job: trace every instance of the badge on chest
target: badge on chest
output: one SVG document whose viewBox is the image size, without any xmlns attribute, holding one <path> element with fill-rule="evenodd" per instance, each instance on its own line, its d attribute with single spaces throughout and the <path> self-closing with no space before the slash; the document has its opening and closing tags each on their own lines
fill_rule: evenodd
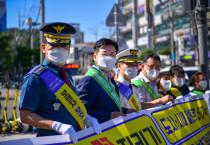
<svg viewBox="0 0 210 145">
<path fill-rule="evenodd" d="M 59 103 L 55 103 L 53 104 L 54 108 L 55 111 L 59 110 L 61 104 Z"/>
</svg>

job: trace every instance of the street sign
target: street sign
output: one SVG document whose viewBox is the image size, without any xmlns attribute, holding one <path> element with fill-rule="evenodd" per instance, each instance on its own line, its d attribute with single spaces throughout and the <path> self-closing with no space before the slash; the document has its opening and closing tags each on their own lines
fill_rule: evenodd
<svg viewBox="0 0 210 145">
<path fill-rule="evenodd" d="M 123 14 L 122 13 L 122 12 L 119 8 L 118 4 L 115 4 L 112 9 L 110 13 L 109 14 L 109 15 L 106 20 L 106 26 L 115 26 L 117 23 L 117 26 L 126 26 L 126 20 Z M 117 20 L 115 20 L 115 15 L 117 15 Z M 116 10 L 116 14 L 115 12 Z"/>
</svg>

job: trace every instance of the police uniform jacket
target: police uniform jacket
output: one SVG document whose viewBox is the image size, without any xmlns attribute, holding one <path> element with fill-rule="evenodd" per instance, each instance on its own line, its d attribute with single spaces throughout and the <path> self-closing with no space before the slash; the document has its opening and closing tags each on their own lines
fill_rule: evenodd
<svg viewBox="0 0 210 145">
<path fill-rule="evenodd" d="M 116 81 L 117 81 L 117 83 L 118 85 L 118 82 L 123 83 L 128 86 L 131 86 L 132 91 L 134 95 L 135 96 L 140 108 L 141 109 L 142 109 L 141 107 L 141 103 L 139 98 L 138 95 L 138 87 L 132 84 L 131 84 L 120 75 L 119 75 Z M 121 106 L 127 108 L 132 109 L 132 108 L 129 103 L 127 99 L 124 95 L 124 94 L 119 91 L 120 100 L 121 104 Z"/>
<path fill-rule="evenodd" d="M 48 88 L 45 84 L 43 80 L 37 75 L 33 73 L 32 73 L 27 76 L 24 79 L 21 92 L 19 109 L 23 109 L 32 111 L 44 118 L 72 125 L 77 132 L 78 130 L 78 125 L 76 121 L 73 117 L 68 111 L 56 97 Z M 61 78 L 61 74 L 59 73 L 60 69 L 60 68 L 52 64 L 46 59 L 45 59 L 43 63 L 41 65 L 53 72 L 57 77 Z M 34 128 L 34 132 L 45 135 L 57 135 L 58 133 L 53 130 L 48 130 L 36 128 Z M 76 90 L 72 82 L 72 78 L 70 73 L 67 70 L 66 73 L 71 89 L 77 94 Z M 56 111 L 53 105 L 55 103 L 59 103 L 61 104 L 58 110 Z"/>
</svg>

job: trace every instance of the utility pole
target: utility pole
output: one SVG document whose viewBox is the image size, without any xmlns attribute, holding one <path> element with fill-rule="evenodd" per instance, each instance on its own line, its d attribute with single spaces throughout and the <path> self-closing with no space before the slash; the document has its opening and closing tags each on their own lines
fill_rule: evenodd
<svg viewBox="0 0 210 145">
<path fill-rule="evenodd" d="M 148 39 L 147 48 L 150 49 L 152 48 L 152 20 L 151 5 L 151 0 L 147 0 L 146 2 L 147 8 L 147 14 L 148 28 L 148 33 L 147 37 Z"/>
<path fill-rule="evenodd" d="M 132 36 L 134 47 L 135 48 L 137 48 L 137 44 L 138 32 L 138 23 L 137 8 L 137 0 L 133 0 L 133 9 L 132 14 L 133 12 L 132 21 L 133 25 L 132 30 Z"/>
<path fill-rule="evenodd" d="M 197 0 L 197 5 L 195 9 L 195 16 L 197 24 L 198 34 L 199 53 L 199 60 L 200 64 L 199 67 L 199 71 L 200 71 L 206 75 L 206 79 L 208 83 L 208 89 L 209 87 L 209 78 L 208 61 L 208 57 L 207 38 L 207 30 L 206 13 L 207 9 L 205 5 L 206 0 Z"/>
<path fill-rule="evenodd" d="M 117 11 L 117 7 L 114 7 L 114 16 L 115 30 L 115 40 L 119 46 L 118 41 L 118 28 L 117 15 L 118 15 Z M 119 4 L 119 0 L 117 0 L 116 3 L 118 6 Z"/>
<path fill-rule="evenodd" d="M 173 0 L 170 0 L 170 25 L 171 29 L 170 38 L 171 42 L 170 40 L 171 44 L 171 53 L 172 65 L 175 65 L 175 56 L 174 41 L 174 33 L 173 28 L 174 30 L 173 19 L 173 9 L 172 11 Z"/>
<path fill-rule="evenodd" d="M 45 5 L 44 7 L 45 1 L 44 0 L 40 0 L 41 6 L 41 23 L 40 27 L 43 27 L 45 23 Z M 43 58 L 44 58 L 42 51 L 42 46 L 41 46 L 43 42 L 44 38 L 43 33 L 44 32 L 40 31 L 40 63 L 43 62 Z"/>
<path fill-rule="evenodd" d="M 18 47 L 20 44 L 20 12 L 18 15 L 18 37 L 17 35 Z"/>
<path fill-rule="evenodd" d="M 192 34 L 194 38 L 194 42 L 195 52 L 195 58 L 196 56 L 195 61 L 195 66 L 198 66 L 199 64 L 199 58 L 198 43 L 198 36 L 197 38 L 198 33 L 196 24 L 195 20 L 195 16 L 194 11 L 190 12 L 189 12 L 191 29 L 190 32 L 194 32 Z"/>
</svg>

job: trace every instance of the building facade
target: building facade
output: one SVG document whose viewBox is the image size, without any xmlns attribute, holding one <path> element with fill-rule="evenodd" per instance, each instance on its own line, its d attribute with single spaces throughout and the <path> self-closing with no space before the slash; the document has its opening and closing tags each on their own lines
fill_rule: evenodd
<svg viewBox="0 0 210 145">
<path fill-rule="evenodd" d="M 138 28 L 136 28 L 137 32 L 137 42 L 136 46 L 141 49 L 154 49 L 157 54 L 160 49 L 164 48 L 171 49 L 171 30 L 173 29 L 174 46 L 175 50 L 175 59 L 177 64 L 182 63 L 189 65 L 195 65 L 199 63 L 195 61 L 197 61 L 198 57 L 198 52 L 196 48 L 196 36 L 194 36 L 192 26 L 195 26 L 195 22 L 190 15 L 183 12 L 182 0 L 137 0 L 137 16 Z M 135 42 L 134 40 L 132 27 L 134 27 L 134 12 L 133 10 L 135 6 L 134 0 L 127 0 L 122 3 L 122 11 L 125 16 L 127 21 L 127 25 L 122 28 L 122 32 L 127 43 L 128 47 L 133 47 Z M 170 17 L 171 13 L 170 12 L 170 2 L 172 2 L 172 7 L 173 17 Z M 171 21 L 174 24 L 172 29 L 171 26 Z M 152 33 L 149 32 L 152 31 Z"/>
</svg>

